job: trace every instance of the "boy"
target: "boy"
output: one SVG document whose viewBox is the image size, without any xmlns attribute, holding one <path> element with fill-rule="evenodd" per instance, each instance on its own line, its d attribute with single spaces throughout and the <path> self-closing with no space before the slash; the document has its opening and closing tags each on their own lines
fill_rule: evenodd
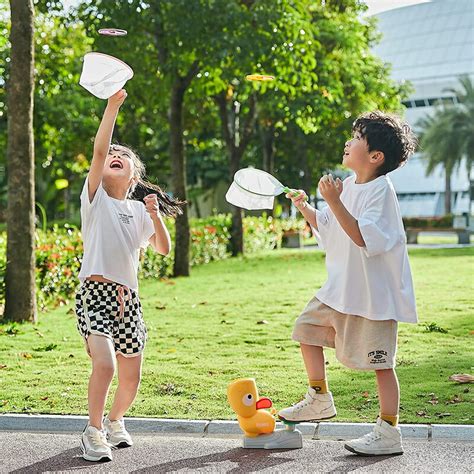
<svg viewBox="0 0 474 474">
<path fill-rule="evenodd" d="M 359 439 L 346 442 L 345 448 L 357 454 L 372 455 L 403 454 L 401 435 L 398 425 L 399 387 L 394 367 L 397 344 L 397 321 L 416 323 L 417 319 L 412 279 L 407 255 L 405 234 L 395 191 L 387 174 L 405 163 L 416 147 L 416 139 L 409 127 L 396 117 L 378 111 L 361 115 L 353 124 L 353 138 L 345 144 L 343 164 L 356 173 L 343 181 L 326 174 L 319 182 L 318 189 L 329 206 L 320 211 L 307 204 L 305 192 L 287 194 L 311 226 L 320 246 L 326 250 L 327 281 L 310 301 L 295 323 L 293 339 L 299 341 L 309 381 L 309 388 L 304 400 L 279 412 L 279 417 L 284 420 L 300 422 L 321 420 L 336 417 L 336 409 L 326 379 L 323 346 L 335 348 L 337 359 L 347 367 L 360 370 L 375 370 L 380 404 L 380 413 L 373 431 Z"/>
</svg>

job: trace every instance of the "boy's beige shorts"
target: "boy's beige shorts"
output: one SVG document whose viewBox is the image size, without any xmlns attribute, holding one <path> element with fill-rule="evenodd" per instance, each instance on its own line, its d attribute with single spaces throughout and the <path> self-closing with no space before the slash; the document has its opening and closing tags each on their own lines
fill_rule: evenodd
<svg viewBox="0 0 474 474">
<path fill-rule="evenodd" d="M 296 321 L 292 337 L 296 341 L 304 344 L 336 348 L 336 358 L 347 367 L 360 370 L 373 370 L 394 368 L 397 346 L 397 320 L 381 320 L 377 321 L 354 315 L 340 313 L 313 297 Z"/>
</svg>

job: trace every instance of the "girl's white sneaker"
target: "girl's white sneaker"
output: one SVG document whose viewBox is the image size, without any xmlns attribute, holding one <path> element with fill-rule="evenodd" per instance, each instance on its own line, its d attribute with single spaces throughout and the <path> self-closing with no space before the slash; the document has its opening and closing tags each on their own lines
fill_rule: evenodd
<svg viewBox="0 0 474 474">
<path fill-rule="evenodd" d="M 358 439 L 349 441 L 343 446 L 348 450 L 354 453 L 361 455 L 373 456 L 378 455 L 394 455 L 403 454 L 403 449 L 401 437 L 401 432 L 399 427 L 395 427 L 384 421 L 379 416 L 373 431 Z"/>
<path fill-rule="evenodd" d="M 105 432 L 106 430 L 108 442 L 113 446 L 117 448 L 129 447 L 133 445 L 133 441 L 130 435 L 125 428 L 125 426 L 123 418 L 119 420 L 111 420 L 107 417 L 103 421 Z"/>
<path fill-rule="evenodd" d="M 105 432 L 89 425 L 87 425 L 82 435 L 81 442 L 83 453 L 83 458 L 88 461 L 111 461 L 112 459 L 111 448 L 107 441 Z"/>
</svg>

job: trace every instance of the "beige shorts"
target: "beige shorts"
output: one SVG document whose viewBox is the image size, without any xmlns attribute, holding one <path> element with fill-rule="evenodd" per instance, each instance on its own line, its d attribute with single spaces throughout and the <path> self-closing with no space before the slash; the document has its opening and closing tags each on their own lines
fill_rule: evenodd
<svg viewBox="0 0 474 474">
<path fill-rule="evenodd" d="M 373 370 L 394 368 L 396 364 L 395 360 L 397 347 L 397 321 L 393 320 L 374 321 L 363 317 L 341 313 L 324 304 L 314 296 L 296 321 L 292 337 L 296 341 L 304 344 L 336 348 L 336 358 L 347 367 L 360 370 Z"/>
</svg>

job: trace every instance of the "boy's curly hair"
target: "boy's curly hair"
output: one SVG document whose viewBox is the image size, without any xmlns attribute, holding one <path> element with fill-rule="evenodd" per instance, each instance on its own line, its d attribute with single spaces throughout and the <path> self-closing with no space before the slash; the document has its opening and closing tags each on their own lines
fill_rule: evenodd
<svg viewBox="0 0 474 474">
<path fill-rule="evenodd" d="M 417 139 L 410 127 L 407 123 L 402 121 L 398 116 L 384 113 L 380 111 L 375 111 L 362 114 L 354 122 L 352 128 L 352 132 L 359 132 L 363 138 L 367 141 L 369 152 L 375 151 L 379 151 L 383 152 L 385 158 L 383 164 L 378 168 L 378 176 L 384 175 L 404 165 L 408 159 L 415 151 L 417 147 Z"/>
</svg>

